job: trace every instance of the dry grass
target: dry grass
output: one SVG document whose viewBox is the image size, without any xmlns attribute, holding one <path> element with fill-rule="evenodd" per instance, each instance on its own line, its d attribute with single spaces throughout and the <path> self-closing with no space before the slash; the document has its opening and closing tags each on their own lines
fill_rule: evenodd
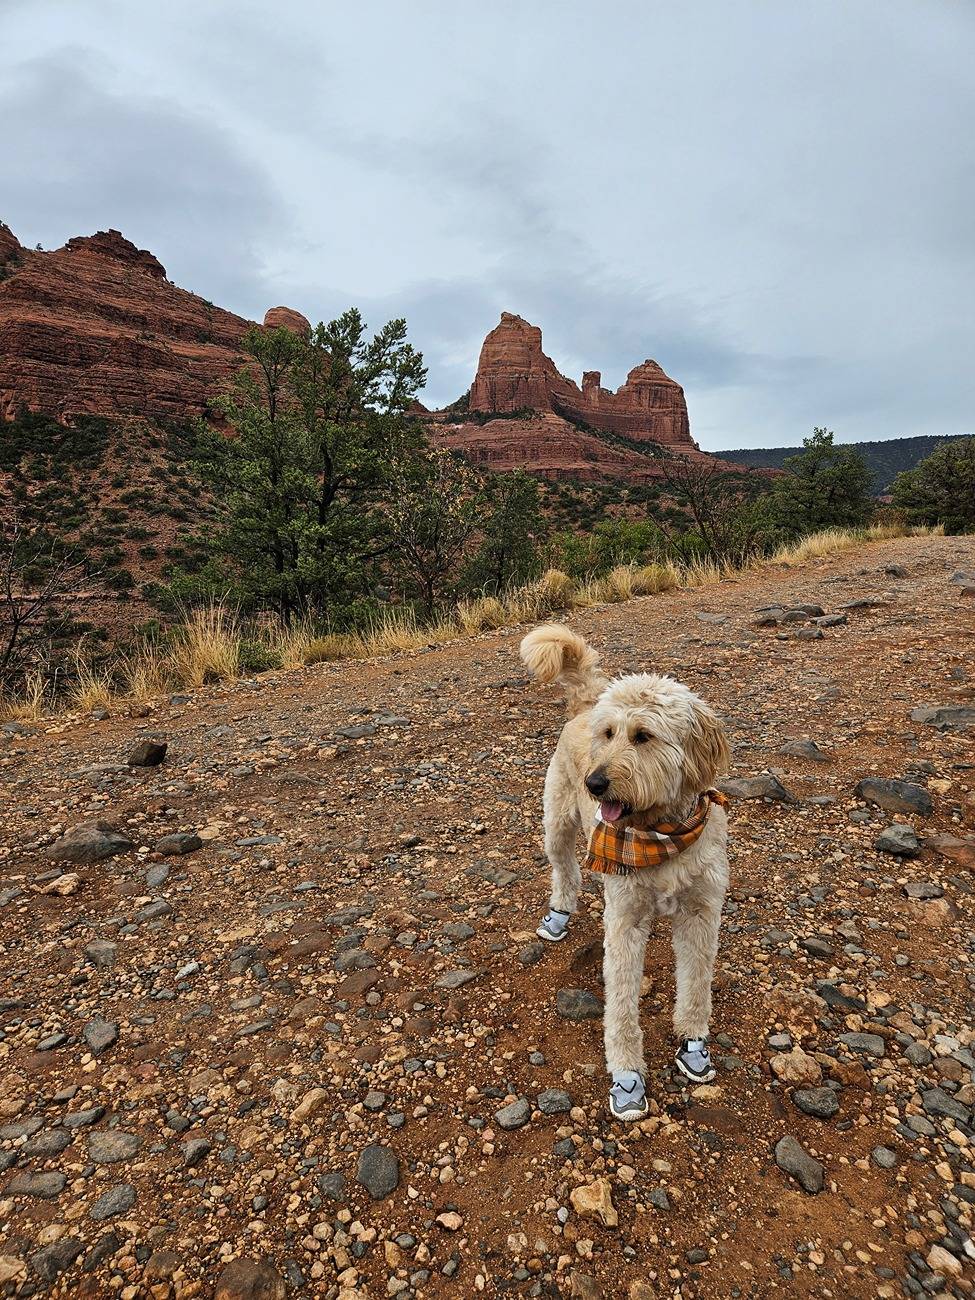
<svg viewBox="0 0 975 1300">
<path fill-rule="evenodd" d="M 511 622 L 511 609 L 494 595 L 485 595 L 475 599 L 462 600 L 457 606 L 456 617 L 460 629 L 467 635 L 475 635 L 484 630 L 500 628 Z"/>
<path fill-rule="evenodd" d="M 15 697 L 0 693 L 0 722 L 18 721 L 33 722 L 39 721 L 44 715 L 47 701 L 47 683 L 45 673 L 40 669 L 33 669 L 28 672 L 22 692 Z"/>
<path fill-rule="evenodd" d="M 771 562 L 778 564 L 798 564 L 856 548 L 866 543 L 894 539 L 907 536 L 935 536 L 944 535 L 943 527 L 931 528 L 910 527 L 894 523 L 873 525 L 864 529 L 848 529 L 830 528 L 805 538 L 797 543 L 780 547 L 771 557 Z"/>
<path fill-rule="evenodd" d="M 82 712 L 91 712 L 96 709 L 110 709 L 114 699 L 115 691 L 111 673 L 106 669 L 97 669 L 81 658 L 80 653 L 76 658 L 72 684 L 69 694 L 69 700 L 72 707 Z"/>
<path fill-rule="evenodd" d="M 223 680 L 232 679 L 240 675 L 240 652 L 241 630 L 235 613 L 223 604 L 212 603 L 193 610 L 188 613 L 167 656 L 167 667 L 171 677 L 179 686 L 192 689 Z"/>
<path fill-rule="evenodd" d="M 829 529 L 777 550 L 770 558 L 743 557 L 739 564 L 702 560 L 679 564 L 670 561 L 645 565 L 619 565 L 606 574 L 577 580 L 554 568 L 536 580 L 501 596 L 484 595 L 459 602 L 452 616 L 429 626 L 421 623 L 413 610 L 388 606 L 370 627 L 353 633 L 328 632 L 306 619 L 285 628 L 270 622 L 256 628 L 244 624 L 233 608 L 216 603 L 188 611 L 169 646 L 148 643 L 107 669 L 94 669 L 78 655 L 68 703 L 83 712 L 123 702 L 147 703 L 173 689 L 196 689 L 215 682 L 233 680 L 245 674 L 241 645 L 246 640 L 264 647 L 269 662 L 290 668 L 343 659 L 362 659 L 410 652 L 487 631 L 535 621 L 572 610 L 651 596 L 680 587 L 699 588 L 770 565 L 796 565 L 877 541 L 906 536 L 941 535 L 941 529 L 913 529 L 886 522 L 863 530 Z M 48 710 L 47 674 L 34 669 L 17 699 L 0 695 L 0 721 L 36 721 Z"/>
<path fill-rule="evenodd" d="M 136 652 L 121 659 L 118 668 L 118 692 L 133 703 L 144 704 L 165 693 L 173 683 L 170 678 L 167 656 L 158 645 L 147 643 Z"/>
</svg>

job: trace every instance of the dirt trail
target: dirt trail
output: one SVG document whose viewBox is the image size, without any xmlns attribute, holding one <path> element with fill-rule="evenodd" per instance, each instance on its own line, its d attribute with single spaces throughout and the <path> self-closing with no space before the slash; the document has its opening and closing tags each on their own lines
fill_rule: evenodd
<svg viewBox="0 0 975 1300">
<path fill-rule="evenodd" d="M 523 628 L 398 658 L 281 673 L 163 703 L 149 716 L 4 728 L 0 745 L 0 1295 L 95 1297 L 463 1296 L 696 1297 L 970 1295 L 972 1287 L 975 928 L 975 727 L 943 730 L 910 716 L 920 706 L 975 706 L 975 609 L 950 576 L 975 567 L 975 538 L 878 543 L 853 554 L 578 614 L 572 623 L 600 648 L 610 669 L 671 671 L 705 695 L 728 720 L 738 778 L 773 771 L 796 802 L 733 801 L 732 873 L 712 1021 L 718 1081 L 693 1091 L 671 1076 L 672 962 L 665 923 L 650 939 L 644 1007 L 655 1114 L 636 1128 L 609 1120 L 599 1019 L 567 1019 L 556 1007 L 560 989 L 600 996 L 600 887 L 590 886 L 568 943 L 542 951 L 532 932 L 548 897 L 539 825 L 543 773 L 562 718 L 558 694 L 527 684 L 515 651 Z M 66 828 L 98 820 L 127 834 L 135 847 L 94 864 L 53 863 L 44 851 Z M 933 801 L 932 813 L 890 814 L 854 793 L 866 777 L 905 778 Z M 819 630 L 811 619 L 758 628 L 758 608 L 815 604 L 848 620 Z M 784 1136 L 804 1150 L 809 1192 L 775 1160 Z M 127 767 L 133 746 L 146 737 L 169 742 L 161 767 Z M 913 859 L 874 847 L 892 821 L 897 848 L 923 841 Z M 779 751 L 800 738 L 818 742 L 826 761 Z M 586 1011 L 592 999 L 562 995 L 562 1008 Z M 496 1113 L 527 1121 L 505 1130 Z"/>
</svg>

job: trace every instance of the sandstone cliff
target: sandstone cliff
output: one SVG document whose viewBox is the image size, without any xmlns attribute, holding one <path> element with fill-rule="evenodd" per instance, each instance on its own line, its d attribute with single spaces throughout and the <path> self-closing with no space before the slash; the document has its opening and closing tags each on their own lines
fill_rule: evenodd
<svg viewBox="0 0 975 1300">
<path fill-rule="evenodd" d="M 0 415 L 10 417 L 22 406 L 67 420 L 81 414 L 184 418 L 205 413 L 208 399 L 240 364 L 239 341 L 250 322 L 168 282 L 162 263 L 114 230 L 72 240 L 52 253 L 24 249 L 6 227 L 0 227 Z"/>
<path fill-rule="evenodd" d="M 8 228 L 0 223 L 0 417 L 12 417 L 21 406 L 68 422 L 80 415 L 184 419 L 212 413 L 209 404 L 242 362 L 240 339 L 251 322 L 169 282 L 160 260 L 112 230 L 69 240 L 64 247 L 50 252 L 23 248 Z M 515 314 L 506 313 L 486 338 L 465 408 L 433 412 L 417 407 L 432 439 L 494 470 L 522 467 L 550 479 L 650 481 L 659 475 L 659 446 L 695 458 L 703 455 L 691 438 L 683 389 L 652 360 L 635 367 L 615 393 L 602 387 L 597 370 L 584 373 L 581 386 L 561 374 L 542 348 L 541 330 Z M 267 311 L 264 326 L 309 330 L 305 316 L 280 305 Z"/>
<path fill-rule="evenodd" d="M 506 311 L 482 345 L 478 367 L 464 410 L 450 409 L 431 415 L 431 426 L 443 443 L 496 470 L 520 466 L 549 478 L 652 480 L 659 475 L 658 447 L 696 459 L 704 456 L 691 437 L 683 389 L 650 359 L 630 371 L 625 383 L 614 392 L 601 387 L 599 371 L 585 371 L 581 388 L 562 374 L 542 349 L 541 329 Z"/>
</svg>

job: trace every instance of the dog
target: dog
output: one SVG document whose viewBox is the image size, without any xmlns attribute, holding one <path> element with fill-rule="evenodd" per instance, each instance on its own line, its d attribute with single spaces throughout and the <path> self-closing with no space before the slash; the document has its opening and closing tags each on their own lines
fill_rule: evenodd
<svg viewBox="0 0 975 1300">
<path fill-rule="evenodd" d="M 649 1109 L 639 1003 L 645 950 L 653 917 L 670 916 L 676 967 L 676 999 L 672 1024 L 680 1044 L 675 1058 L 678 1069 L 696 1084 L 716 1077 L 707 1046 L 711 1008 L 711 989 L 723 902 L 728 885 L 727 820 L 721 795 L 706 795 L 731 759 L 723 727 L 712 709 L 688 687 L 667 676 L 635 673 L 610 681 L 600 668 L 599 654 L 567 626 L 551 624 L 527 633 L 520 646 L 521 658 L 536 680 L 562 686 L 569 714 L 548 767 L 544 789 L 545 851 L 552 870 L 551 908 L 538 927 L 538 936 L 551 943 L 564 939 L 580 893 L 581 871 L 576 855 L 577 832 L 594 826 L 622 843 L 627 828 L 651 833 L 629 838 L 672 853 L 657 865 L 621 867 L 622 874 L 604 874 L 604 1037 L 607 1068 L 612 1077 L 609 1104 L 613 1117 L 626 1121 L 644 1118 Z M 679 834 L 698 816 L 704 819 L 685 848 Z M 608 868 L 590 856 L 589 862 L 605 872 Z"/>
</svg>

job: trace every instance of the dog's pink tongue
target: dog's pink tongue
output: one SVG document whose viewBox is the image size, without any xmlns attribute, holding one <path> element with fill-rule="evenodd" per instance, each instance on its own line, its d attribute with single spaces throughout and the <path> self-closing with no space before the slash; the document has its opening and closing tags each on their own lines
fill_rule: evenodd
<svg viewBox="0 0 975 1300">
<path fill-rule="evenodd" d="M 623 810 L 623 806 L 620 802 L 610 801 L 603 801 L 600 805 L 600 814 L 603 821 L 608 822 L 614 822 L 622 816 Z"/>
</svg>

